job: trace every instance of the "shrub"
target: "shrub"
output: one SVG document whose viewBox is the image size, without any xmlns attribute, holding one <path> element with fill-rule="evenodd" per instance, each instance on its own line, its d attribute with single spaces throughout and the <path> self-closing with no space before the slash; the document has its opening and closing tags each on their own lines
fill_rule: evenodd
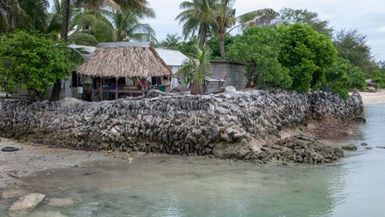
<svg viewBox="0 0 385 217">
<path fill-rule="evenodd" d="M 48 38 L 42 35 L 26 33 L 27 32 L 17 32 L 10 34 L 2 35 L 0 39 L 0 86 L 8 92 L 10 92 L 18 88 L 28 89 L 33 91 L 39 95 L 46 92 L 47 89 L 52 86 L 56 80 L 64 79 L 73 67 L 73 65 L 69 58 L 70 54 L 70 51 L 65 44 Z"/>
<path fill-rule="evenodd" d="M 326 77 L 326 73 L 330 70 L 330 66 L 335 65 L 337 58 L 337 51 L 330 38 L 323 34 L 317 32 L 307 25 L 301 24 L 292 24 L 294 25 L 282 26 L 279 27 L 281 34 L 281 40 L 282 46 L 279 58 L 280 63 L 289 70 L 289 73 L 293 79 L 293 84 L 291 88 L 298 91 L 305 92 L 311 89 L 319 89 L 326 85 L 327 81 Z"/>
<path fill-rule="evenodd" d="M 281 88 L 286 89 L 290 87 L 292 83 L 292 80 L 286 68 L 281 65 L 278 59 L 280 52 L 280 32 L 275 28 L 269 28 L 253 27 L 255 28 L 250 28 L 244 31 L 243 35 L 234 38 L 232 43 L 227 53 L 229 59 L 243 62 L 246 64 L 247 76 L 250 83 L 262 88 Z"/>
</svg>

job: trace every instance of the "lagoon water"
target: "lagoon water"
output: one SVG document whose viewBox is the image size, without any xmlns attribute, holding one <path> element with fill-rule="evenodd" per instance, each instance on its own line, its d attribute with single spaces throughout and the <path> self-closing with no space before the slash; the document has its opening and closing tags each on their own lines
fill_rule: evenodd
<svg viewBox="0 0 385 217">
<path fill-rule="evenodd" d="M 385 150 L 374 148 L 378 146 L 385 146 L 385 104 L 372 104 L 367 107 L 367 123 L 362 125 L 355 136 L 348 139 L 357 144 L 367 142 L 373 150 L 366 150 L 363 146 L 355 153 L 336 164 L 319 166 L 299 165 L 278 166 L 274 165 L 256 165 L 247 163 L 205 159 L 198 159 L 164 157 L 137 159 L 130 163 L 118 161 L 100 162 L 85 168 L 81 167 L 41 173 L 35 177 L 30 177 L 25 180 L 29 190 L 45 193 L 50 197 L 69 197 L 77 200 L 76 206 L 68 208 L 55 208 L 47 206 L 40 206 L 33 212 L 44 211 L 57 211 L 69 217 L 261 217 L 385 217 Z M 10 204 L 5 204 L 0 201 L 0 216 L 6 215 L 6 207 Z"/>
</svg>

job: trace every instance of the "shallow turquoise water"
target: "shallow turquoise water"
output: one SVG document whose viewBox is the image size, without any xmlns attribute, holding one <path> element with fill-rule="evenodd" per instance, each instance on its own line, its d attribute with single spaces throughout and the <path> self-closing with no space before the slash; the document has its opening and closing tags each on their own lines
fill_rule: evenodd
<svg viewBox="0 0 385 217">
<path fill-rule="evenodd" d="M 50 197 L 71 197 L 78 201 L 74 207 L 54 210 L 68 216 L 83 217 L 113 217 L 117 216 L 142 217 L 208 217 L 214 217 L 385 217 L 385 150 L 380 149 L 366 150 L 361 147 L 359 151 L 335 165 L 313 166 L 305 165 L 291 166 L 260 166 L 252 164 L 208 159 L 203 160 L 163 157 L 135 160 L 131 163 L 115 161 L 101 163 L 85 168 L 75 168 L 46 173 L 26 179 L 31 191 L 38 191 L 46 194 Z M 361 126 L 358 134 L 350 139 L 355 143 L 367 142 L 372 147 L 385 146 L 385 104 L 367 106 L 367 123 Z M 35 211 L 53 210 L 53 207 L 41 206 Z"/>
</svg>

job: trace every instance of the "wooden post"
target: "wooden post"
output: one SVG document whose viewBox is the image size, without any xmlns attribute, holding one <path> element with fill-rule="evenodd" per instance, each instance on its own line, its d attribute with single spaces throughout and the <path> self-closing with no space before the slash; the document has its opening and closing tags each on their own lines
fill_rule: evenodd
<svg viewBox="0 0 385 217">
<path fill-rule="evenodd" d="M 94 84 L 94 79 L 96 78 L 92 77 L 91 78 L 92 81 L 91 86 L 91 101 L 95 101 L 95 97 L 94 99 L 95 95 Z"/>
<path fill-rule="evenodd" d="M 103 77 L 101 77 L 101 101 L 103 101 Z"/>
<path fill-rule="evenodd" d="M 118 97 L 118 78 L 116 78 L 116 89 L 115 98 L 117 101 Z"/>
</svg>

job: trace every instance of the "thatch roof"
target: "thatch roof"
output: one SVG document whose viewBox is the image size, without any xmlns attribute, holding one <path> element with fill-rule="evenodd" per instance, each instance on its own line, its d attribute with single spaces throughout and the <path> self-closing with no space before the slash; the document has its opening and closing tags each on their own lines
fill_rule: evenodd
<svg viewBox="0 0 385 217">
<path fill-rule="evenodd" d="M 98 77 L 150 77 L 171 75 L 171 71 L 163 60 L 159 56 L 155 49 L 148 43 L 138 43 L 118 42 L 116 43 L 102 43 L 98 44 L 97 48 L 77 70 L 79 74 Z"/>
</svg>

